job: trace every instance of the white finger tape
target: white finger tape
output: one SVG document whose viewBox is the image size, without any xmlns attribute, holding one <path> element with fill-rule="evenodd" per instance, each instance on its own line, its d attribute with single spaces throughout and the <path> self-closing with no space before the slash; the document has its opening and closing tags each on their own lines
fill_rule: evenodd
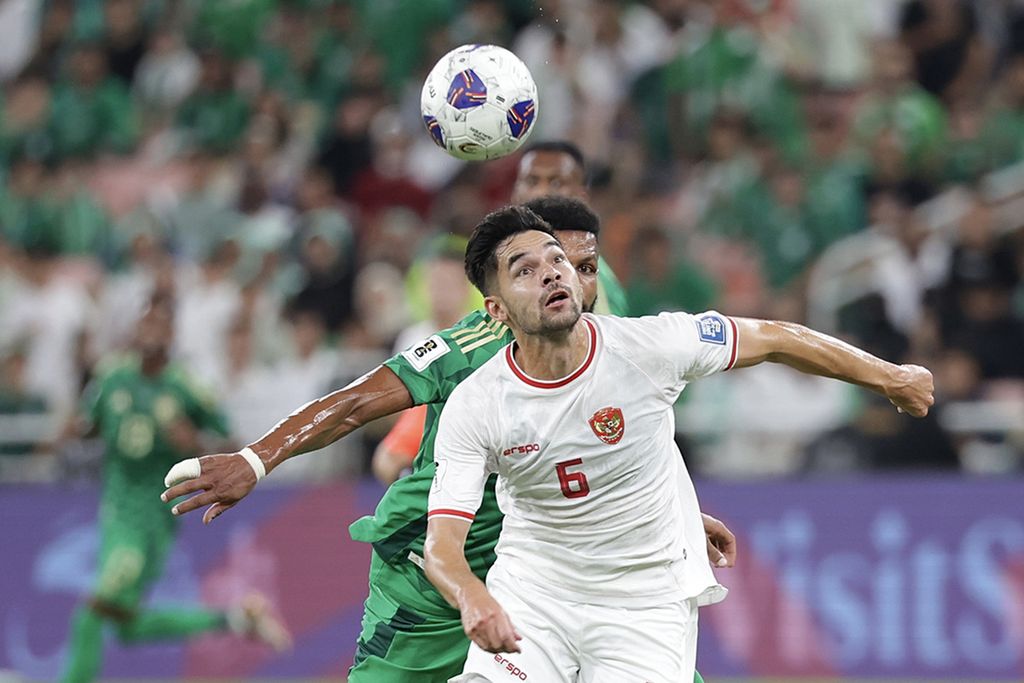
<svg viewBox="0 0 1024 683">
<path fill-rule="evenodd" d="M 239 453 L 249 464 L 255 473 L 257 482 L 266 476 L 265 465 L 259 457 L 251 448 L 245 446 Z"/>
<path fill-rule="evenodd" d="M 191 458 L 177 463 L 168 471 L 164 481 L 166 487 L 171 487 L 188 480 L 194 479 L 200 476 L 201 472 L 201 467 L 198 458 Z"/>
</svg>

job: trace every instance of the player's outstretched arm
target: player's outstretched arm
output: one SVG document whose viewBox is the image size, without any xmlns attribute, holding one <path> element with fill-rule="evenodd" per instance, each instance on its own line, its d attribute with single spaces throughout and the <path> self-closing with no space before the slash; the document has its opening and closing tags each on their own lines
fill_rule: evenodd
<svg viewBox="0 0 1024 683">
<path fill-rule="evenodd" d="M 521 652 L 517 642 L 520 638 L 507 614 L 490 594 L 485 585 L 471 571 L 464 554 L 465 541 L 471 524 L 469 520 L 437 516 L 429 518 L 424 550 L 424 569 L 428 578 L 452 606 L 460 610 L 462 622 L 467 636 L 481 648 L 491 653 L 510 652 Z"/>
<path fill-rule="evenodd" d="M 262 477 L 288 458 L 329 445 L 370 421 L 412 407 L 413 400 L 406 386 L 391 369 L 381 366 L 344 388 L 304 405 L 279 423 L 260 439 L 239 452 L 210 455 L 183 461 L 172 467 L 165 479 L 166 490 L 161 497 L 166 502 L 184 495 L 199 493 L 175 505 L 171 512 L 180 515 L 208 505 L 202 521 L 208 523 L 245 497 Z"/>
<path fill-rule="evenodd" d="M 919 365 L 894 365 L 842 341 L 795 323 L 739 318 L 732 318 L 737 327 L 738 345 L 736 367 L 752 366 L 765 361 L 782 363 L 806 373 L 838 379 L 865 387 L 887 397 L 898 409 L 915 417 L 924 417 L 934 402 L 932 373 Z"/>
</svg>

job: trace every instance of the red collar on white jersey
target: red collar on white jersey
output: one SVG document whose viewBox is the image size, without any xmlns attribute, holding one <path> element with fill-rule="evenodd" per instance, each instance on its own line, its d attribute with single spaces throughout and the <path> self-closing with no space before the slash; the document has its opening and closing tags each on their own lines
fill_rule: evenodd
<svg viewBox="0 0 1024 683">
<path fill-rule="evenodd" d="M 526 374 L 518 365 L 514 357 L 514 351 L 517 345 L 515 341 L 506 348 L 506 359 L 514 375 L 529 386 L 546 389 L 553 389 L 563 387 L 579 377 L 589 368 L 596 354 L 597 346 L 597 331 L 595 326 L 591 321 L 583 318 L 589 330 L 587 354 L 582 364 L 570 374 L 560 379 L 554 380 L 541 380 L 535 379 Z"/>
</svg>

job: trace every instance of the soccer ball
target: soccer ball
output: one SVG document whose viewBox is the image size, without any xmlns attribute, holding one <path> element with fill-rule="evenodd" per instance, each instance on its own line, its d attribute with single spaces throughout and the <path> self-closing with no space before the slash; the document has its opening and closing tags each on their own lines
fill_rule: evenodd
<svg viewBox="0 0 1024 683">
<path fill-rule="evenodd" d="M 496 45 L 465 45 L 453 50 L 440 59 L 426 78 L 421 95 L 421 111 L 425 125 L 434 142 L 455 157 L 466 160 L 482 160 L 498 158 L 511 153 L 520 147 L 530 134 L 537 112 L 537 91 L 533 78 L 524 63 L 510 51 Z"/>
</svg>

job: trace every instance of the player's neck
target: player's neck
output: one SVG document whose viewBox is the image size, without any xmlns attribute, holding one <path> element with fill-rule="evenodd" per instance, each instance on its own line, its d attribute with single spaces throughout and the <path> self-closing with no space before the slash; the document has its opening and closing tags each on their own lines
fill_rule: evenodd
<svg viewBox="0 0 1024 683">
<path fill-rule="evenodd" d="M 521 370 L 529 376 L 535 379 L 548 381 L 561 379 L 571 374 L 583 364 L 589 350 L 590 339 L 586 324 L 581 317 L 571 329 L 558 333 L 533 335 L 520 333 L 516 334 L 515 360 Z"/>
<path fill-rule="evenodd" d="M 160 354 L 158 355 L 144 355 L 141 357 L 140 368 L 142 375 L 149 377 L 154 377 L 160 374 L 166 368 L 168 360 L 166 354 Z"/>
</svg>

